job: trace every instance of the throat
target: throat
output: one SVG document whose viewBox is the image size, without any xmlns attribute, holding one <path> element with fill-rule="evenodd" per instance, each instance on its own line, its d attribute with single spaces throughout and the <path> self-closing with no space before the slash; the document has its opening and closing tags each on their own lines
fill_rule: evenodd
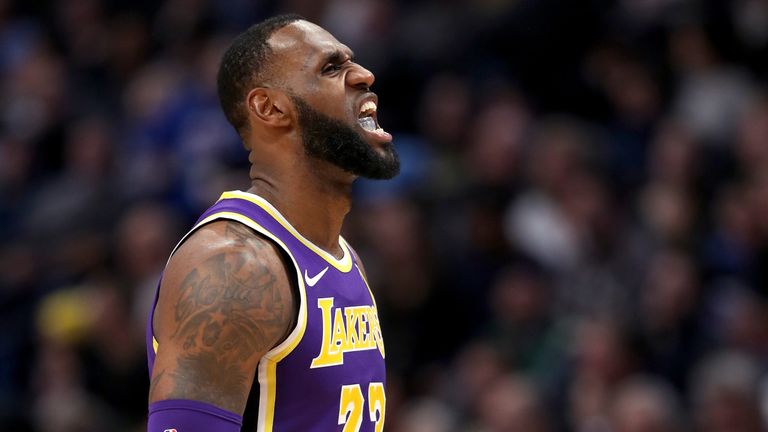
<svg viewBox="0 0 768 432">
<path fill-rule="evenodd" d="M 265 188 L 255 182 L 249 191 L 265 199 L 305 238 L 337 259 L 343 258 L 344 252 L 339 243 L 339 238 L 344 219 L 351 208 L 351 184 L 331 184 L 327 181 L 308 180 L 279 185 L 277 188 Z"/>
</svg>

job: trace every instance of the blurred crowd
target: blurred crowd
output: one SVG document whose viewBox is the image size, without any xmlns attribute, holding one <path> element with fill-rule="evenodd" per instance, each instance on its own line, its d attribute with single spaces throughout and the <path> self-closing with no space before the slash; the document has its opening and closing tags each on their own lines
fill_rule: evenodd
<svg viewBox="0 0 768 432">
<path fill-rule="evenodd" d="M 160 271 L 177 239 L 223 190 L 249 188 L 246 153 L 219 108 L 214 84 L 219 60 L 232 37 L 256 21 L 279 12 L 297 12 L 326 28 L 357 52 L 358 61 L 376 73 L 381 125 L 393 134 L 403 162 L 402 175 L 390 182 L 359 181 L 344 234 L 364 259 L 378 302 L 388 361 L 387 432 L 762 432 L 768 425 L 768 0 L 271 0 L 0 0 L 0 430 L 10 432 L 141 431 L 145 424 L 147 392 L 144 327 Z"/>
</svg>

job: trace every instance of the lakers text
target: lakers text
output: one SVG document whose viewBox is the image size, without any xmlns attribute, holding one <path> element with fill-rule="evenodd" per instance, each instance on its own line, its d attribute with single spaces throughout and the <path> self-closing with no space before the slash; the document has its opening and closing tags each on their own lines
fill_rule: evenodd
<svg viewBox="0 0 768 432">
<path fill-rule="evenodd" d="M 344 354 L 350 352 L 378 349 L 383 357 L 385 356 L 383 341 L 377 313 L 375 306 L 354 306 L 333 308 L 334 298 L 318 298 L 318 308 L 322 310 L 323 332 L 321 351 L 311 364 L 311 368 L 318 368 L 339 365 L 344 363 Z"/>
</svg>

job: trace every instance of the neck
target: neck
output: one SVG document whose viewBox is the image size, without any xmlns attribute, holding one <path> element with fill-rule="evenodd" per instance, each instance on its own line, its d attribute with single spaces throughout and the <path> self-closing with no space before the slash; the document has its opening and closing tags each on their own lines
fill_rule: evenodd
<svg viewBox="0 0 768 432">
<path fill-rule="evenodd" d="M 330 182 L 328 176 L 321 176 L 319 170 L 302 170 L 279 178 L 266 175 L 252 167 L 252 186 L 248 191 L 264 198 L 271 204 L 306 238 L 335 257 L 340 258 L 344 255 L 338 240 L 344 219 L 351 207 L 351 181 L 347 179 Z"/>
</svg>

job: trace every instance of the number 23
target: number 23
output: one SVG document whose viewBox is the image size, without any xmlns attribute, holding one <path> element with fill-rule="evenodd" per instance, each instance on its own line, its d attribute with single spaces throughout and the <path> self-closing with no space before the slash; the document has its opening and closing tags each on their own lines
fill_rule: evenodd
<svg viewBox="0 0 768 432">
<path fill-rule="evenodd" d="M 360 384 L 343 385 L 341 391 L 338 425 L 345 425 L 342 432 L 355 432 L 359 431 L 363 420 L 364 397 Z M 370 382 L 368 388 L 368 409 L 370 421 L 375 422 L 375 432 L 379 432 L 383 431 L 385 412 L 386 398 L 383 383 L 377 382 Z"/>
</svg>

